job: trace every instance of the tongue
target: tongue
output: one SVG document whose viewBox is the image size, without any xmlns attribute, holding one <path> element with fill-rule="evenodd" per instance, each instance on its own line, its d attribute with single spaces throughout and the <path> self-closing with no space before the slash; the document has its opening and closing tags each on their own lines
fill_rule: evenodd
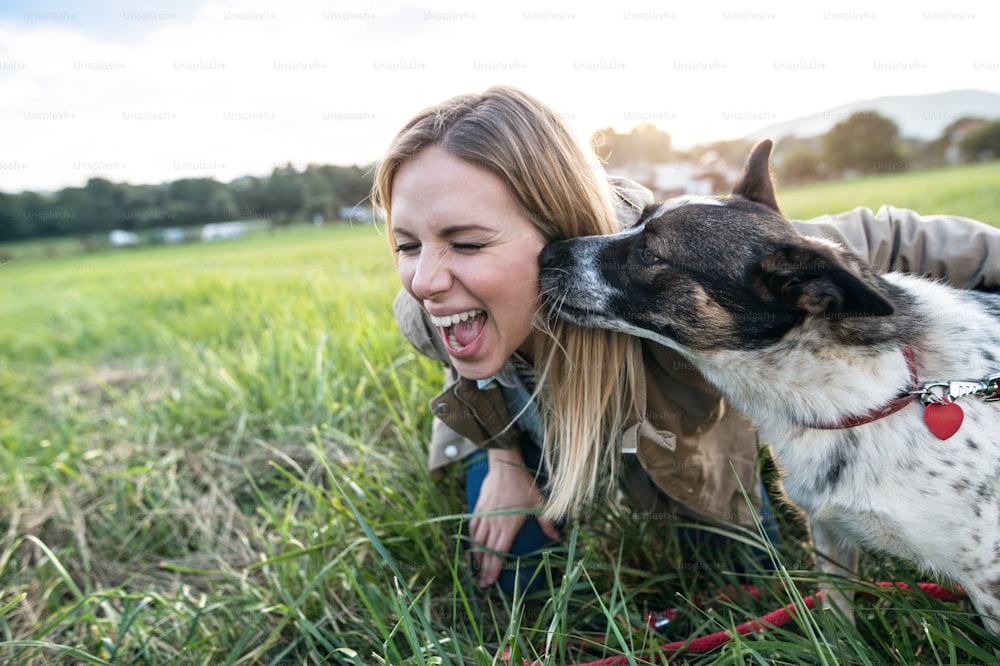
<svg viewBox="0 0 1000 666">
<path fill-rule="evenodd" d="M 485 315 L 481 315 L 459 323 L 452 326 L 452 332 L 455 338 L 463 347 L 475 340 L 482 330 L 485 324 Z"/>
</svg>

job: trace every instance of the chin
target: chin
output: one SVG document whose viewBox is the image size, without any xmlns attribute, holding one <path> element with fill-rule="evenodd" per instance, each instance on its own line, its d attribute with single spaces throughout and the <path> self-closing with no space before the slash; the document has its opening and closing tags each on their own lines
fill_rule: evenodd
<svg viewBox="0 0 1000 666">
<path fill-rule="evenodd" d="M 493 362 L 480 361 L 480 362 L 461 360 L 452 358 L 451 361 L 456 370 L 461 377 L 472 380 L 487 379 L 497 374 L 503 365 L 503 361 Z"/>
</svg>

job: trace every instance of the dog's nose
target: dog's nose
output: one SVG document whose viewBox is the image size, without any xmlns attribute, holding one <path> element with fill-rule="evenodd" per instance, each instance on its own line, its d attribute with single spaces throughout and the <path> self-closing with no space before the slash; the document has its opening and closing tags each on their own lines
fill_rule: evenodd
<svg viewBox="0 0 1000 666">
<path fill-rule="evenodd" d="M 558 263 L 559 258 L 564 254 L 565 241 L 555 241 L 547 244 L 543 249 L 539 256 L 539 263 L 542 268 Z"/>
</svg>

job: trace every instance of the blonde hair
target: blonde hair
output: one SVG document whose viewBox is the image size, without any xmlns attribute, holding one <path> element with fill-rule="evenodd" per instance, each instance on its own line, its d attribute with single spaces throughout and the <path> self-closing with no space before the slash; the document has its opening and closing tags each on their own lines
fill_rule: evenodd
<svg viewBox="0 0 1000 666">
<path fill-rule="evenodd" d="M 579 236 L 613 233 L 618 230 L 609 180 L 592 155 L 577 142 L 563 121 L 546 105 L 515 88 L 499 85 L 479 94 L 459 95 L 418 114 L 398 133 L 376 173 L 371 200 L 384 212 L 387 225 L 391 228 L 391 188 L 399 167 L 425 147 L 435 145 L 498 176 L 547 242 Z M 544 456 L 549 475 L 545 515 L 553 519 L 575 514 L 616 482 L 620 451 L 617 440 L 635 414 L 636 343 L 632 337 L 599 329 L 580 327 L 545 315 L 536 316 L 533 357 L 539 388 L 536 395 L 544 429 Z M 393 234 L 386 234 L 395 250 Z"/>
</svg>

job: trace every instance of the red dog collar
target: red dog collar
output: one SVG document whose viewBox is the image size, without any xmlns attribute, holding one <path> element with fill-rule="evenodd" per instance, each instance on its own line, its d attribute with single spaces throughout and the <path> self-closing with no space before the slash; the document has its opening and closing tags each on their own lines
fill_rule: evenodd
<svg viewBox="0 0 1000 666">
<path fill-rule="evenodd" d="M 873 409 L 866 414 L 857 416 L 847 417 L 836 423 L 813 424 L 809 427 L 819 429 L 840 429 L 854 427 L 872 422 L 898 412 L 910 404 L 914 398 L 913 393 L 909 391 L 903 395 L 890 401 L 883 406 Z M 903 347 L 903 353 L 910 371 L 912 387 L 916 388 L 918 379 L 914 352 L 911 345 L 907 344 Z"/>
</svg>

